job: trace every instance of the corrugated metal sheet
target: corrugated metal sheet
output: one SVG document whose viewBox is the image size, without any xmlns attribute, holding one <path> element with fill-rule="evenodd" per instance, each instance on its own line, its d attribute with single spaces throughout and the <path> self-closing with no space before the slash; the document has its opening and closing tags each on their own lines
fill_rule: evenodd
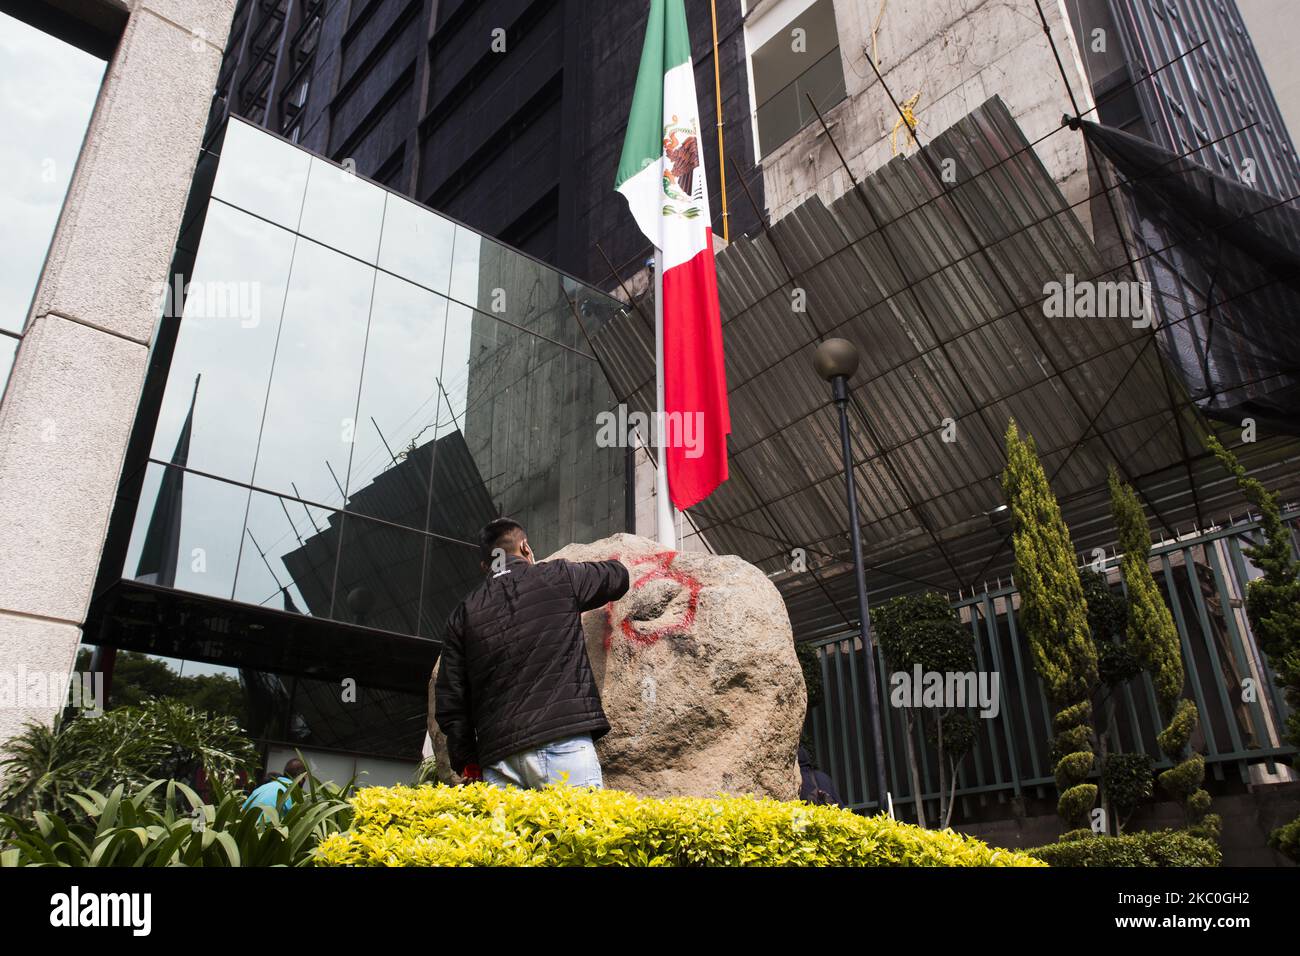
<svg viewBox="0 0 1300 956">
<path fill-rule="evenodd" d="M 920 155 L 895 159 L 829 206 L 813 197 L 759 236 L 736 240 L 717 257 L 733 427 L 730 480 L 691 514 L 715 550 L 740 554 L 774 576 L 783 590 L 801 638 L 842 628 L 855 617 L 837 418 L 828 387 L 812 370 L 817 342 L 834 334 L 855 341 L 862 354 L 850 416 L 870 591 L 874 599 L 927 586 L 955 593 L 1011 573 L 1011 547 L 985 514 L 1000 505 L 1005 429 L 1011 416 L 1035 438 L 1080 549 L 1109 546 L 1114 538 L 1105 483 L 1108 464 L 1117 461 L 1168 523 L 1167 535 L 1192 530 L 1198 497 L 1205 521 L 1241 500 L 1197 445 L 1194 416 L 1174 375 L 1167 375 L 1150 333 L 1123 319 L 1047 319 L 1039 302 L 1047 282 L 1099 276 L 1105 268 L 1097 250 L 1001 101 L 995 97 L 932 141 L 929 154 L 953 162 L 956 186 L 938 182 Z M 644 313 L 630 311 L 604 325 L 593 339 L 617 393 L 643 412 L 653 408 L 653 338 Z M 1297 447 L 1279 440 L 1249 446 L 1244 455 L 1269 481 L 1290 483 Z M 787 571 L 791 548 L 805 548 L 819 569 L 798 575 Z M 794 288 L 807 291 L 807 312 L 792 310 Z M 956 420 L 957 441 L 943 441 L 943 420 Z"/>
</svg>

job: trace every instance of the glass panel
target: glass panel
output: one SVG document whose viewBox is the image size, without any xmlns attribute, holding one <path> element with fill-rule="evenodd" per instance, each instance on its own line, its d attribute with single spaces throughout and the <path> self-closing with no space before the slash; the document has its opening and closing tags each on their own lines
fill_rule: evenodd
<svg viewBox="0 0 1300 956">
<path fill-rule="evenodd" d="M 245 530 L 234 597 L 246 603 L 315 616 L 327 617 L 332 599 L 333 576 L 337 544 L 338 512 L 269 494 L 254 492 L 249 502 L 247 526 Z"/>
<path fill-rule="evenodd" d="M 302 214 L 300 233 L 333 248 L 372 264 L 376 262 L 384 213 L 385 191 L 326 161 L 313 157 Z"/>
<path fill-rule="evenodd" d="M 311 157 L 304 151 L 233 118 L 228 125 L 222 146 L 222 157 L 213 188 L 214 196 L 287 228 L 296 229 L 302 214 L 303 200 Z"/>
<path fill-rule="evenodd" d="M 562 277 L 564 293 L 571 303 L 573 310 L 581 320 L 582 326 L 575 329 L 576 335 L 574 347 L 585 354 L 595 355 L 587 339 L 594 340 L 606 324 L 627 307 L 617 300 L 597 290 L 568 277 Z"/>
<path fill-rule="evenodd" d="M 315 753 L 309 748 L 318 747 L 418 761 L 426 730 L 427 696 L 358 685 L 355 700 L 342 700 L 339 682 L 261 673 L 263 685 L 278 686 L 275 700 L 279 700 L 282 716 L 279 723 L 289 732 L 282 739 L 305 749 L 304 755 L 315 774 L 325 779 L 331 776 L 341 786 L 356 774 L 358 786 L 376 786 L 382 781 L 371 775 L 359 776 L 359 770 L 372 761 L 355 761 L 337 754 Z M 276 771 L 294 754 L 286 748 L 273 748 L 268 763 Z M 408 765 L 399 775 L 396 768 L 386 768 L 393 779 L 403 783 L 409 782 L 412 768 Z M 334 761 L 343 761 L 344 767 L 330 768 Z"/>
<path fill-rule="evenodd" d="M 474 541 L 485 516 L 508 514 L 523 523 L 537 552 L 543 556 L 595 528 L 604 534 L 622 526 L 623 449 L 596 447 L 597 411 L 614 405 L 596 361 L 481 314 L 453 304 L 449 314 L 443 370 L 453 418 L 464 439 L 460 455 L 441 453 L 460 446 L 447 437 L 436 461 L 431 530 L 462 540 Z M 454 481 L 442 474 L 444 467 L 458 470 Z"/>
<path fill-rule="evenodd" d="M 344 622 L 407 634 L 417 634 L 424 537 L 421 533 L 349 513 L 343 515 L 333 618 Z"/>
<path fill-rule="evenodd" d="M 462 598 L 482 581 L 482 573 L 476 545 L 430 537 L 425 541 L 424 564 L 424 583 L 421 606 L 420 635 L 441 640 L 445 637 L 445 627 L 448 617 Z M 490 515 L 482 523 L 492 519 Z"/>
<path fill-rule="evenodd" d="M 0 328 L 15 332 L 23 330 L 31 301 L 82 145 L 104 73 L 105 62 L 8 15 L 0 14 L 0 29 L 5 41 L 0 46 L 0 155 L 0 221 L 5 225 L 0 231 Z M 6 378 L 12 359 L 9 346 L 0 344 L 0 382 Z"/>
<path fill-rule="evenodd" d="M 232 591 L 249 492 L 244 488 L 152 462 L 147 467 L 123 573 L 123 577 L 218 597 L 229 597 Z"/>
<path fill-rule="evenodd" d="M 353 439 L 357 398 L 371 294 L 376 273 L 373 269 L 308 240 L 298 240 L 277 348 L 253 483 L 264 489 L 294 495 L 332 508 L 342 506 L 342 483 L 346 480 Z"/>
<path fill-rule="evenodd" d="M 577 349 L 582 337 L 574 317 L 561 274 L 540 263 L 489 239 L 458 235 L 456 255 L 452 281 L 453 298 L 482 312 Z M 469 232 L 461 226 L 460 233 Z"/>
<path fill-rule="evenodd" d="M 449 287 L 453 247 L 457 225 L 410 201 L 389 193 L 384 214 L 383 229 L 378 263 L 380 267 L 440 293 L 445 293 Z"/>
<path fill-rule="evenodd" d="M 439 390 L 443 343 L 448 299 L 381 272 L 377 277 L 366 351 L 349 485 L 348 509 L 417 529 L 425 527 L 433 446 L 439 435 L 439 411 L 448 407 Z"/>
<path fill-rule="evenodd" d="M 845 79 L 840 58 L 840 49 L 836 47 L 760 105 L 756 111 L 762 152 L 767 155 L 816 118 L 816 113 L 809 104 L 808 97 L 812 97 L 818 108 L 824 112 L 844 99 L 846 95 Z M 906 131 L 899 131 L 900 140 L 906 141 Z"/>
<path fill-rule="evenodd" d="M 185 310 L 168 376 L 167 389 L 156 426 L 152 457 L 170 462 L 193 399 L 194 417 L 187 461 L 191 468 L 243 482 L 251 479 L 294 243 L 293 234 L 221 203 L 210 206 L 193 278 L 189 278 Z"/>
</svg>

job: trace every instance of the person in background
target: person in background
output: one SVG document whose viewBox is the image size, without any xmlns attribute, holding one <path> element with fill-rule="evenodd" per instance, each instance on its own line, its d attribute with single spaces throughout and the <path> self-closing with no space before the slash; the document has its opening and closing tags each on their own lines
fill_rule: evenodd
<svg viewBox="0 0 1300 956">
<path fill-rule="evenodd" d="M 279 794 L 289 788 L 296 779 L 308 771 L 302 759 L 295 757 L 286 762 L 282 775 L 269 775 L 268 780 L 252 792 L 244 802 L 242 809 L 246 810 L 253 806 L 262 807 L 262 820 L 266 817 L 265 808 L 275 809 Z M 286 813 L 292 805 L 292 799 L 286 797 L 280 809 Z"/>
<path fill-rule="evenodd" d="M 617 560 L 590 562 L 549 561 L 537 563 L 521 524 L 504 517 L 487 524 L 479 534 L 481 567 L 486 579 L 458 605 L 449 617 L 435 684 L 435 720 L 445 736 L 452 768 L 468 781 L 483 780 L 492 785 L 536 789 L 565 779 L 572 786 L 602 787 L 603 780 L 594 742 L 610 730 L 588 658 L 580 615 L 622 597 L 630 587 L 627 568 Z"/>
<path fill-rule="evenodd" d="M 798 749 L 798 761 L 801 779 L 799 798 L 810 803 L 842 806 L 843 805 L 832 781 L 828 774 L 814 767 L 811 754 L 801 745 Z"/>
</svg>

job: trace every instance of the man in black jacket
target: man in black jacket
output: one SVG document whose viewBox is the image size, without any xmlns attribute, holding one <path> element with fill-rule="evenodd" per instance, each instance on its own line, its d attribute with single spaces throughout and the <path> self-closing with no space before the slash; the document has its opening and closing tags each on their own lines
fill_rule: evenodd
<svg viewBox="0 0 1300 956">
<path fill-rule="evenodd" d="M 488 524 L 480 533 L 481 567 L 487 579 L 461 602 L 449 617 L 435 685 L 435 720 L 446 737 L 451 766 L 469 780 L 483 779 L 494 785 L 538 788 L 563 779 L 575 786 L 601 786 L 603 781 L 593 742 L 609 731 L 586 650 L 580 614 L 622 597 L 629 588 L 628 570 L 620 561 L 576 562 L 557 560 L 536 563 L 522 526 L 504 517 Z"/>
</svg>

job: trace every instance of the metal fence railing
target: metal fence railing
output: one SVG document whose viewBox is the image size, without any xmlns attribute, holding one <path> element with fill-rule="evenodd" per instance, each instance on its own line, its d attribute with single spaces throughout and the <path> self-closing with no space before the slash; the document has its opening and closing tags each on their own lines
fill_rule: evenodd
<svg viewBox="0 0 1300 956">
<path fill-rule="evenodd" d="M 1244 601 L 1246 583 L 1259 575 L 1242 553 L 1259 527 L 1253 521 L 1202 532 L 1153 548 L 1151 568 L 1177 623 L 1187 677 L 1184 691 L 1198 706 L 1201 724 L 1192 744 L 1207 757 L 1207 780 L 1224 780 L 1235 773 L 1248 782 L 1253 763 L 1276 774 L 1279 758 L 1295 753 L 1279 737 L 1289 711 L 1249 628 Z M 1051 712 L 1017 620 L 1018 592 L 1009 586 L 964 598 L 952 604 L 973 633 L 978 669 L 999 674 L 1000 698 L 997 716 L 977 720 L 976 743 L 958 768 L 956 823 L 982 803 L 1024 794 L 1054 799 L 1055 786 L 1050 755 Z M 865 701 L 865 658 L 857 632 L 811 641 L 818 650 L 823 680 L 824 701 L 808 715 L 818 764 L 832 776 L 846 805 L 859 809 L 878 806 L 869 754 L 870 724 Z M 1145 752 L 1156 758 L 1157 769 L 1170 766 L 1155 743 L 1162 726 L 1150 677 L 1144 673 L 1122 686 L 1109 739 L 1111 752 Z M 902 713 L 889 706 L 888 669 L 878 657 L 877 669 L 883 713 L 887 777 L 893 805 L 906 811 L 915 801 L 904 741 Z M 939 792 L 935 750 L 914 727 L 914 745 L 920 754 L 922 799 L 937 803 Z M 1113 589 L 1123 588 L 1114 557 L 1105 564 Z M 1296 514 L 1287 517 L 1295 549 Z"/>
</svg>

